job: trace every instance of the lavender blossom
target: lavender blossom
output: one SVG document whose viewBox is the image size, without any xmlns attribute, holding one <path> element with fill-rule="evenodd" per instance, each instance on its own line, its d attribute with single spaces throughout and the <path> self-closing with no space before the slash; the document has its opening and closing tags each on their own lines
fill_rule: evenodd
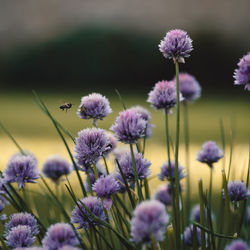
<svg viewBox="0 0 250 250">
<path fill-rule="evenodd" d="M 192 41 L 185 31 L 178 29 L 174 29 L 176 30 L 171 30 L 167 32 L 165 37 L 161 41 L 159 45 L 159 49 L 161 53 L 162 52 L 164 57 L 167 58 L 172 59 L 181 63 L 185 63 L 184 58 L 190 56 L 190 52 L 193 50 Z"/>
<path fill-rule="evenodd" d="M 29 213 L 25 212 L 20 212 L 22 213 L 16 213 L 12 214 L 9 222 L 5 224 L 6 233 L 8 234 L 8 233 L 13 227 L 17 227 L 19 225 L 29 226 L 31 229 L 31 233 L 35 235 L 39 234 L 39 229 L 37 223 L 37 221 L 35 217 Z"/>
<path fill-rule="evenodd" d="M 67 245 L 72 246 L 78 245 L 79 244 L 79 240 L 77 238 L 75 233 L 70 224 L 64 223 L 56 223 L 58 224 L 51 225 L 48 229 L 44 238 L 42 242 L 43 246 L 49 250 L 57 250 L 62 247 Z"/>
<path fill-rule="evenodd" d="M 250 195 L 250 192 L 243 181 L 235 180 L 237 181 L 232 181 L 228 183 L 228 191 L 229 199 L 234 203 L 243 200 L 247 200 Z"/>
<path fill-rule="evenodd" d="M 170 206 L 171 204 L 171 192 L 170 194 L 169 189 L 167 185 L 162 185 L 158 187 L 155 193 L 153 198 L 156 200 L 160 201 L 162 203 L 166 206 Z"/>
<path fill-rule="evenodd" d="M 179 75 L 179 79 L 180 91 L 184 99 L 184 102 L 192 102 L 200 98 L 201 93 L 201 89 L 200 85 L 194 76 L 191 75 L 187 73 L 180 73 Z M 176 82 L 176 76 L 173 81 Z"/>
<path fill-rule="evenodd" d="M 133 213 L 133 217 L 131 221 L 131 232 L 132 240 L 137 243 L 141 242 L 144 243 L 150 243 L 152 235 L 156 241 L 162 241 L 164 238 L 164 234 L 166 230 L 166 227 L 169 221 L 169 217 L 166 211 L 165 207 L 161 202 L 154 200 L 144 201 L 139 204 L 136 208 Z"/>
<path fill-rule="evenodd" d="M 159 179 L 162 181 L 166 180 L 164 179 L 170 180 L 172 175 L 173 182 L 175 179 L 175 162 L 172 161 L 171 164 L 171 168 L 169 168 L 169 165 L 167 160 L 161 167 L 161 171 L 158 175 Z M 178 165 L 178 168 L 179 180 L 183 179 L 186 175 L 184 173 L 184 168 L 182 166 Z"/>
<path fill-rule="evenodd" d="M 26 225 L 18 225 L 17 227 L 13 227 L 8 233 L 6 236 L 6 243 L 10 248 L 14 249 L 20 247 L 27 247 L 31 246 L 34 242 L 35 241 L 35 237 L 33 235 L 30 227 Z"/>
<path fill-rule="evenodd" d="M 33 156 L 28 155 L 24 155 L 18 154 L 20 155 L 14 155 L 9 161 L 3 175 L 4 177 L 4 181 L 8 183 L 9 182 L 17 182 L 20 189 L 24 187 L 25 183 L 29 182 L 34 183 L 35 183 L 35 179 L 39 179 L 39 172 L 37 167 L 37 163 L 34 158 Z"/>
<path fill-rule="evenodd" d="M 47 159 L 43 166 L 43 173 L 44 173 L 46 177 L 50 178 L 55 182 L 57 183 L 61 177 L 65 175 L 69 175 L 72 171 L 73 169 L 71 165 L 63 158 L 61 156 L 55 155 L 56 156 L 52 156 Z"/>
<path fill-rule="evenodd" d="M 238 69 L 235 70 L 234 75 L 235 80 L 234 83 L 236 85 L 245 85 L 245 89 L 249 91 L 250 91 L 250 53 L 247 54 L 241 58 L 238 64 Z"/>
<path fill-rule="evenodd" d="M 171 113 L 171 107 L 172 109 L 175 105 L 176 107 L 177 100 L 176 87 L 176 83 L 173 81 L 164 81 L 164 80 L 156 83 L 153 89 L 149 92 L 147 102 L 149 102 L 153 108 L 158 109 L 163 109 L 167 111 L 169 113 Z M 184 100 L 183 99 L 181 92 L 180 95 L 180 101 Z"/>
<path fill-rule="evenodd" d="M 137 143 L 138 139 L 139 139 L 145 136 L 145 131 L 147 123 L 142 117 L 141 115 L 137 113 L 134 109 L 128 109 L 119 113 L 119 116 L 117 117 L 115 122 L 110 129 L 114 132 L 117 139 L 122 142 L 128 144 L 132 144 Z"/>
<path fill-rule="evenodd" d="M 225 250 L 249 250 L 250 248 L 247 244 L 247 243 L 240 239 L 236 240 L 235 240 L 230 243 L 230 244 L 225 247 Z"/>
<path fill-rule="evenodd" d="M 193 230 L 193 225 L 191 225 L 185 229 L 183 237 L 184 237 L 184 244 L 188 246 L 191 246 L 192 247 L 193 232 L 194 228 Z M 200 228 L 196 227 L 196 232 L 197 245 L 200 246 L 201 246 L 201 232 Z"/>
<path fill-rule="evenodd" d="M 200 221 L 200 205 L 198 204 L 196 205 L 192 208 L 190 219 L 191 219 L 191 221 L 201 222 Z M 204 211 L 205 219 L 207 216 L 207 211 L 205 208 Z"/>
<path fill-rule="evenodd" d="M 112 205 L 112 201 L 111 196 L 119 191 L 119 185 L 118 183 L 112 175 L 108 175 L 106 176 L 102 176 L 94 183 L 93 187 L 93 191 L 95 191 L 98 197 L 103 199 L 103 204 L 106 209 L 110 209 Z"/>
<path fill-rule="evenodd" d="M 112 110 L 110 107 L 110 104 L 108 100 L 105 96 L 100 95 L 102 94 L 94 93 L 90 94 L 90 95 L 82 97 L 80 105 L 78 109 L 77 114 L 81 119 L 95 119 L 93 120 L 99 119 L 101 120 L 113 111 Z"/>
<path fill-rule="evenodd" d="M 207 141 L 202 145 L 202 149 L 198 152 L 197 156 L 197 160 L 203 163 L 206 163 L 209 167 L 213 168 L 213 163 L 217 162 L 220 159 L 224 156 L 223 152 L 220 148 L 215 142 L 211 141 Z"/>
<path fill-rule="evenodd" d="M 106 151 L 110 149 L 109 143 L 110 145 L 110 143 L 105 131 L 105 130 L 97 128 L 89 128 L 82 130 L 78 133 L 78 137 L 76 138 L 76 142 L 74 150 L 75 150 L 75 157 L 77 161 L 77 164 L 87 168 L 92 164 L 97 162 L 100 158 L 100 157 L 104 155 Z"/>
<path fill-rule="evenodd" d="M 95 226 L 100 224 L 99 223 L 92 219 L 88 212 L 81 203 L 85 204 L 85 206 L 89 208 L 92 213 L 97 217 L 103 220 L 106 220 L 106 218 L 103 205 L 100 199 L 96 197 L 90 196 L 85 198 L 84 198 L 79 201 L 78 202 L 79 207 L 77 206 L 73 209 L 71 218 L 71 222 L 79 225 L 78 229 L 83 228 L 88 229 L 90 225 L 91 225 Z M 81 209 L 78 208 L 80 207 Z"/>
<path fill-rule="evenodd" d="M 119 164 L 125 177 L 130 180 L 135 180 L 133 165 L 131 154 L 127 152 L 125 152 L 118 158 Z M 151 171 L 150 170 L 149 168 L 151 164 L 151 162 L 147 161 L 143 156 L 141 153 L 135 153 L 135 158 L 136 168 L 138 176 L 138 178 L 142 180 L 148 176 L 149 176 Z"/>
<path fill-rule="evenodd" d="M 143 107 L 141 106 L 135 106 L 130 108 L 133 109 L 139 114 L 140 114 L 143 119 L 147 122 L 146 126 L 145 137 L 147 138 L 151 137 L 152 133 L 152 128 L 153 130 L 154 125 L 150 123 L 151 119 L 151 115 L 149 111 Z"/>
</svg>

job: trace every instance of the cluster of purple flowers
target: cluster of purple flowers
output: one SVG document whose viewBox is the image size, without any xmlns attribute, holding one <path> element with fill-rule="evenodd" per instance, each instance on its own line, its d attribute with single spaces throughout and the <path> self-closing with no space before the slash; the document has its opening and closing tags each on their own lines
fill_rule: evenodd
<svg viewBox="0 0 250 250">
<path fill-rule="evenodd" d="M 170 186 L 168 185 L 162 185 L 158 187 L 155 193 L 153 198 L 156 200 L 160 201 L 162 203 L 166 206 L 170 206 L 171 204 L 171 193 Z"/>
<path fill-rule="evenodd" d="M 230 244 L 226 246 L 225 250 L 248 250 L 250 249 L 249 245 L 245 242 L 243 240 L 239 239 L 240 240 L 235 240 L 230 243 Z"/>
<path fill-rule="evenodd" d="M 175 178 L 175 162 L 172 161 L 170 167 L 167 161 L 161 166 L 161 170 L 159 174 L 158 175 L 159 179 L 162 181 L 166 179 L 169 180 L 173 179 L 174 182 Z M 178 170 L 179 180 L 183 179 L 185 176 L 184 169 L 185 168 L 179 165 L 178 166 Z"/>
<path fill-rule="evenodd" d="M 237 203 L 239 201 L 243 200 L 247 200 L 250 195 L 250 192 L 243 181 L 236 180 L 228 183 L 228 193 L 229 197 L 232 202 L 233 203 Z"/>
<path fill-rule="evenodd" d="M 185 229 L 183 236 L 184 240 L 184 244 L 188 246 L 192 246 L 193 245 L 192 241 L 193 243 L 194 226 L 192 225 L 191 225 Z M 201 244 L 201 231 L 197 226 L 196 229 L 196 233 L 197 245 L 200 246 Z"/>
</svg>

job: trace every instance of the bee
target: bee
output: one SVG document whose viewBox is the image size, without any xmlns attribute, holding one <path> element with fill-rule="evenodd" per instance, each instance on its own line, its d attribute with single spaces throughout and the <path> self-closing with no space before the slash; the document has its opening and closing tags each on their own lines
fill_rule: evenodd
<svg viewBox="0 0 250 250">
<path fill-rule="evenodd" d="M 65 109 L 67 113 L 67 110 L 71 108 L 72 107 L 72 103 L 65 103 L 61 105 L 60 104 L 59 108 L 64 111 Z"/>
<path fill-rule="evenodd" d="M 83 113 L 84 113 L 86 109 L 83 104 L 80 108 L 80 112 Z"/>
</svg>

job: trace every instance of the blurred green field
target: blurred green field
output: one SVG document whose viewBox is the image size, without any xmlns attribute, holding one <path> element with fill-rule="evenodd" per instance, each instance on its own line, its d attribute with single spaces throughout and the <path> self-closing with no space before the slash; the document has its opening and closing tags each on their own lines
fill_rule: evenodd
<svg viewBox="0 0 250 250">
<path fill-rule="evenodd" d="M 203 178 L 206 184 L 209 172 L 207 167 L 201 164 L 196 161 L 196 153 L 200 148 L 202 143 L 207 140 L 214 140 L 221 144 L 220 125 L 220 119 L 222 119 L 225 127 L 226 141 L 227 145 L 226 149 L 225 164 L 228 165 L 229 159 L 229 154 L 230 128 L 233 127 L 234 144 L 232 165 L 233 169 L 232 173 L 237 175 L 238 178 L 242 178 L 246 172 L 246 168 L 248 159 L 248 151 L 250 115 L 250 104 L 248 100 L 218 98 L 214 99 L 203 98 L 189 106 L 190 131 L 191 149 L 191 170 L 190 174 L 195 188 L 191 191 L 196 192 L 196 180 Z M 1 106 L 0 120 L 16 138 L 23 148 L 27 149 L 35 154 L 39 160 L 40 168 L 45 159 L 52 154 L 61 154 L 68 158 L 67 153 L 63 145 L 52 124 L 49 120 L 33 101 L 33 97 L 31 93 L 8 93 L 0 93 L 0 108 Z M 74 94 L 41 94 L 41 96 L 57 120 L 75 135 L 77 135 L 77 131 L 92 125 L 90 121 L 82 120 L 77 117 L 76 112 L 81 97 L 87 93 L 80 93 Z M 148 142 L 146 148 L 146 158 L 152 162 L 152 175 L 157 174 L 162 163 L 166 160 L 164 116 L 162 112 L 153 110 L 146 101 L 147 96 L 122 96 L 128 108 L 129 106 L 140 104 L 149 109 L 152 113 L 152 123 L 156 125 L 152 137 Z M 2 131 L 0 131 L 0 169 L 3 170 L 10 156 L 18 150 Z M 102 128 L 109 129 L 118 113 L 123 108 L 118 98 L 114 95 L 106 95 L 110 100 L 113 113 L 98 124 Z M 59 105 L 65 101 L 74 103 L 72 109 L 67 112 L 59 110 Z M 220 172 L 223 162 L 222 160 L 215 169 L 215 185 L 218 186 L 221 177 Z M 174 141 L 175 129 L 175 113 L 170 117 L 170 123 L 171 136 Z M 185 154 L 182 135 L 181 139 L 180 158 L 180 163 L 185 166 Z M 151 187 L 153 191 L 159 182 L 156 178 L 151 181 Z M 73 144 L 69 141 L 70 145 L 73 151 Z"/>
</svg>

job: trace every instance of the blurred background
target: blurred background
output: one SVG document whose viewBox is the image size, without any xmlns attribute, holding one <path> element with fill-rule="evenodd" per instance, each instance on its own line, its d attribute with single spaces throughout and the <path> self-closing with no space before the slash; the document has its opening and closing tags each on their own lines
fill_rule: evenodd
<svg viewBox="0 0 250 250">
<path fill-rule="evenodd" d="M 197 151 L 205 140 L 216 140 L 221 146 L 220 120 L 224 122 L 227 145 L 230 140 L 229 136 L 231 128 L 234 132 L 235 156 L 232 163 L 239 168 L 247 165 L 250 116 L 249 92 L 244 91 L 242 87 L 233 85 L 233 72 L 240 58 L 250 50 L 250 29 L 249 0 L 222 0 L 218 1 L 182 0 L 173 1 L 167 0 L 105 0 L 35 0 L 0 0 L 0 119 L 24 147 L 37 154 L 41 164 L 49 154 L 60 153 L 67 156 L 66 152 L 52 125 L 33 102 L 31 90 L 35 89 L 42 97 L 56 118 L 75 135 L 81 129 L 90 125 L 90 123 L 79 119 L 75 113 L 80 101 L 81 96 L 93 92 L 101 92 L 109 98 L 114 112 L 99 126 L 109 129 L 117 114 L 122 108 L 116 95 L 114 89 L 119 90 L 128 106 L 137 104 L 141 104 L 150 109 L 153 117 L 152 122 L 156 126 L 152 141 L 148 147 L 147 156 L 153 163 L 156 173 L 161 163 L 166 159 L 163 134 L 164 130 L 164 114 L 152 110 L 146 102 L 147 94 L 156 82 L 163 79 L 170 80 L 174 75 L 174 67 L 171 61 L 164 59 L 158 49 L 159 42 L 170 28 L 180 28 L 186 30 L 193 40 L 194 50 L 181 69 L 196 76 L 202 87 L 202 98 L 190 106 L 190 134 L 192 145 L 192 165 L 197 178 L 208 173 L 205 168 L 195 161 Z M 8 159 L 16 150 L 11 141 L 0 131 L 0 168 L 4 169 Z M 73 102 L 73 108 L 66 113 L 57 108 L 64 102 Z M 171 130 L 174 138 L 175 115 L 171 119 Z M 184 153 L 182 149 L 180 162 L 185 163 Z"/>
</svg>

